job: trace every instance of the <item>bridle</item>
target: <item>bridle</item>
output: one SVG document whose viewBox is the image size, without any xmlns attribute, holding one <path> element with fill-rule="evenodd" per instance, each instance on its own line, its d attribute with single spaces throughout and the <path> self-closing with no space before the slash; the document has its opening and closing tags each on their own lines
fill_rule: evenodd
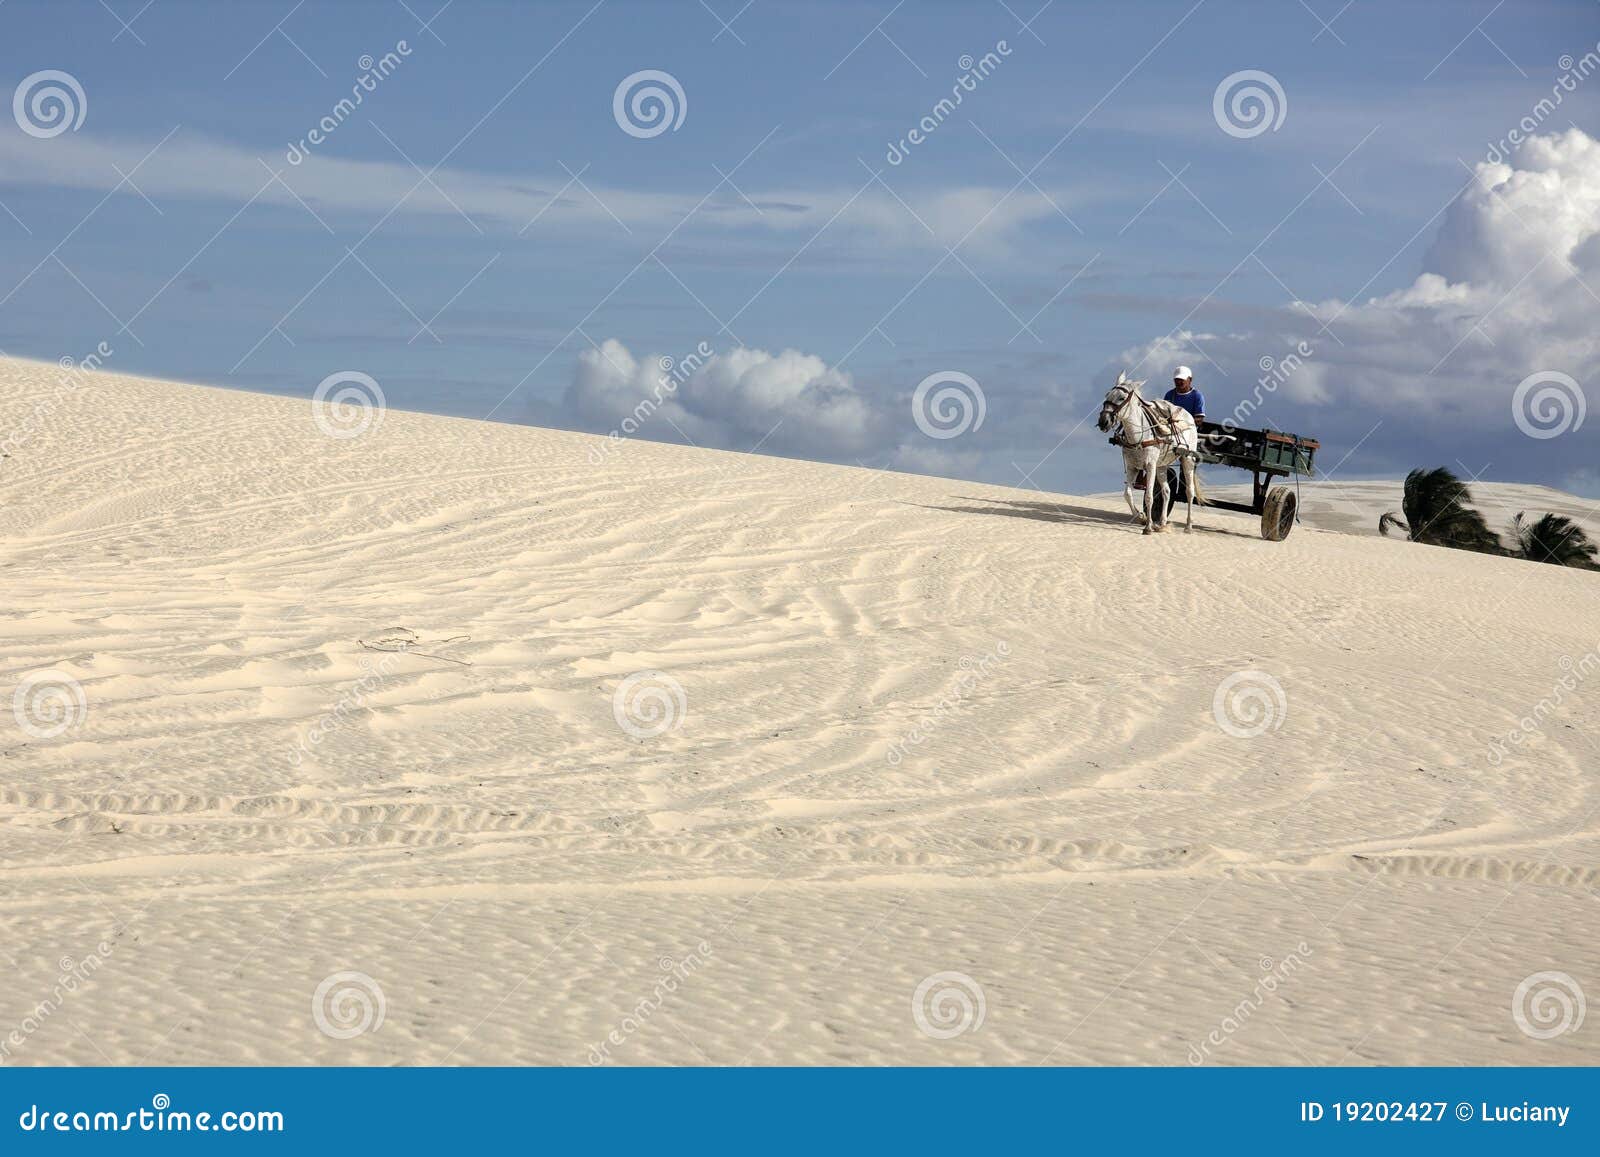
<svg viewBox="0 0 1600 1157">
<path fill-rule="evenodd" d="M 1107 394 L 1101 409 L 1100 418 L 1106 421 L 1106 429 L 1116 422 L 1116 415 L 1125 408 L 1135 392 L 1131 386 L 1118 384 Z M 1124 423 L 1123 431 L 1118 440 L 1119 444 L 1132 445 L 1122 440 L 1127 437 Z"/>
</svg>

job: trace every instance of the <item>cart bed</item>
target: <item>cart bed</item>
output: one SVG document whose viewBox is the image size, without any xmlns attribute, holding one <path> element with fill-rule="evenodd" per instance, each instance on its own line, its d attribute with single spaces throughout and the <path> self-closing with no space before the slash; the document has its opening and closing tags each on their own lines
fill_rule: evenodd
<svg viewBox="0 0 1600 1157">
<path fill-rule="evenodd" d="M 1309 476 L 1314 475 L 1314 457 L 1321 444 L 1316 440 L 1273 430 L 1245 430 L 1208 422 L 1202 425 L 1199 442 L 1201 461 L 1282 476 L 1293 474 Z"/>
</svg>

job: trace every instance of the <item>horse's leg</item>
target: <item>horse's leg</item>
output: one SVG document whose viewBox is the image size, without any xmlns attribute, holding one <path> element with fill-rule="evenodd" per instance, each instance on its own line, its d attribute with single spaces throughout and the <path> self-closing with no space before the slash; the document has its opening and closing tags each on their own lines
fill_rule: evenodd
<svg viewBox="0 0 1600 1157">
<path fill-rule="evenodd" d="M 1152 472 L 1154 480 L 1155 494 L 1153 499 L 1154 513 L 1156 520 L 1155 529 L 1158 534 L 1168 530 L 1168 510 L 1171 493 L 1168 483 L 1165 457 L 1158 448 L 1154 451 Z"/>
<path fill-rule="evenodd" d="M 1148 535 L 1154 533 L 1156 529 L 1152 499 L 1155 488 L 1155 482 L 1154 475 L 1157 458 L 1153 452 L 1147 450 L 1143 459 L 1146 482 L 1144 493 L 1144 534 Z"/>
<path fill-rule="evenodd" d="M 1143 515 L 1140 509 L 1135 505 L 1133 484 L 1136 478 L 1138 468 L 1132 460 L 1131 455 L 1124 453 L 1123 458 L 1125 479 L 1124 490 L 1125 500 L 1135 521 L 1139 522 L 1143 520 Z"/>
<path fill-rule="evenodd" d="M 1192 532 L 1193 526 L 1193 512 L 1195 488 L 1195 458 L 1190 455 L 1185 455 L 1183 459 L 1183 468 L 1186 503 L 1186 533 Z"/>
</svg>

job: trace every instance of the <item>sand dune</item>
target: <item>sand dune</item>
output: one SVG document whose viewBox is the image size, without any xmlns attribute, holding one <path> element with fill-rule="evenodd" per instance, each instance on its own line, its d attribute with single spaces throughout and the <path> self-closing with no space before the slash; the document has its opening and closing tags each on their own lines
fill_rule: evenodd
<svg viewBox="0 0 1600 1157">
<path fill-rule="evenodd" d="M 307 402 L 106 374 L 63 387 L 52 365 L 0 361 L 0 426 L 29 431 L 0 466 L 5 722 L 0 758 L 0 910 L 12 975 L 0 991 L 0 1061 L 89 1063 L 1596 1063 L 1595 1028 L 1549 1033 L 1553 979 L 1600 993 L 1600 623 L 1599 576 L 1301 527 L 1283 544 L 1263 542 L 1247 516 L 1202 511 L 1198 534 L 1140 537 L 1117 497 L 1091 499 L 394 412 L 356 438 L 326 436 Z M 1537 733 L 1504 738 L 1537 711 Z"/>
<path fill-rule="evenodd" d="M 1339 481 L 1307 480 L 1300 481 L 1300 512 L 1303 525 L 1355 534 L 1378 535 L 1378 521 L 1385 512 L 1402 510 L 1403 480 L 1369 481 Z M 1464 470 L 1456 466 L 1456 472 L 1469 482 L 1475 508 L 1481 512 L 1492 530 L 1507 538 L 1511 520 L 1521 511 L 1534 516 L 1550 511 L 1574 519 L 1600 542 L 1600 501 L 1580 498 L 1552 488 L 1537 485 L 1471 481 Z M 1231 481 L 1240 476 L 1224 468 L 1206 467 L 1206 478 L 1224 483 L 1211 486 L 1214 496 L 1249 502 L 1251 486 Z"/>
</svg>

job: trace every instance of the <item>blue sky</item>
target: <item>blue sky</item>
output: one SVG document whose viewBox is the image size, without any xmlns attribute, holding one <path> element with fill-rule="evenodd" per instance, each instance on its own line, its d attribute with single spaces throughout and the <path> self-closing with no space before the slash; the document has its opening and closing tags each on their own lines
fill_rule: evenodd
<svg viewBox="0 0 1600 1157">
<path fill-rule="evenodd" d="M 1114 487 L 1118 464 L 1086 418 L 1121 366 L 1163 385 L 1177 361 L 1190 363 L 1216 417 L 1256 391 L 1263 364 L 1310 345 L 1246 421 L 1319 436 L 1342 477 L 1395 476 L 1416 465 L 1448 464 L 1488 478 L 1546 482 L 1600 496 L 1600 414 L 1580 425 L 1573 408 L 1600 402 L 1600 240 L 1600 75 L 1578 75 L 1600 49 L 1600 5 L 1574 3 L 1048 3 L 670 3 L 486 4 L 416 0 L 356 3 L 8 2 L 0 6 L 0 74 L 10 92 L 44 69 L 68 73 L 82 91 L 82 123 L 50 136 L 0 117 L 0 350 L 54 361 L 110 345 L 109 368 L 303 396 L 341 370 L 370 374 L 393 407 L 600 430 L 615 428 L 656 378 L 655 358 L 715 353 L 639 435 L 1080 492 Z M 984 394 L 984 424 L 949 438 L 930 438 L 913 419 L 916 384 L 936 373 L 965 373 Z M 643 69 L 669 73 L 681 91 L 681 124 L 652 136 L 626 132 L 613 111 L 618 84 Z M 1214 99 L 1226 78 L 1247 70 L 1269 74 L 1277 128 L 1223 127 Z M 1557 436 L 1529 436 L 1515 414 L 1520 382 L 1554 374 L 1570 416 Z M 1530 115 L 1538 141 L 1497 167 L 1485 157 Z M 353 109 L 335 109 L 385 53 L 395 62 Z M 892 164 L 887 152 L 927 116 L 936 126 Z M 291 164 L 290 148 L 330 115 L 337 125 Z M 992 53 L 953 111 L 934 107 Z M 1534 110 L 1568 77 L 1558 107 Z"/>
</svg>

